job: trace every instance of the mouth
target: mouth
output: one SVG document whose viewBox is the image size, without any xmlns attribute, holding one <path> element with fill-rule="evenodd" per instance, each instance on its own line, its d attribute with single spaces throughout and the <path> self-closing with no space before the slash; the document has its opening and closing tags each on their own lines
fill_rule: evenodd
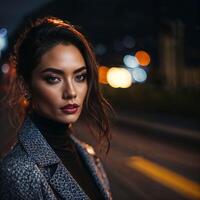
<svg viewBox="0 0 200 200">
<path fill-rule="evenodd" d="M 67 104 L 67 105 L 60 108 L 63 113 L 68 114 L 74 114 L 78 111 L 79 107 L 79 105 L 75 104 Z"/>
</svg>

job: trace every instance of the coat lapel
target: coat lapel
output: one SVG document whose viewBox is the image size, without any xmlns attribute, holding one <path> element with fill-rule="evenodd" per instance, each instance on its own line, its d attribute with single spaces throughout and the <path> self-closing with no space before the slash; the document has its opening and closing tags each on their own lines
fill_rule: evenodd
<svg viewBox="0 0 200 200">
<path fill-rule="evenodd" d="M 34 158 L 33 159 L 37 164 L 39 168 L 44 170 L 45 168 L 49 168 L 53 165 L 57 164 L 57 167 L 52 177 L 50 177 L 49 182 L 53 189 L 57 191 L 57 193 L 63 198 L 61 199 L 66 199 L 89 200 L 89 198 L 82 189 L 76 181 L 62 163 L 58 156 L 56 154 L 47 142 L 39 130 L 34 124 L 31 119 L 27 116 L 24 122 L 21 130 L 19 134 L 19 140 L 30 157 Z"/>
<path fill-rule="evenodd" d="M 85 200 L 89 200 L 89 198 L 82 189 L 79 185 L 74 179 L 69 172 L 62 163 L 58 165 L 56 170 L 49 182 L 52 187 L 58 192 L 63 199 L 70 199 Z"/>
<path fill-rule="evenodd" d="M 50 146 L 46 141 L 42 134 L 40 132 L 38 128 L 37 128 L 29 117 L 27 117 L 24 121 L 23 125 L 19 134 L 19 140 L 30 157 L 40 166 L 46 166 L 54 164 L 61 162 L 60 161 L 59 157 L 55 154 Z"/>
<path fill-rule="evenodd" d="M 53 175 L 49 179 L 49 183 L 54 190 L 56 190 L 59 195 L 64 199 L 74 199 L 89 200 L 89 198 L 82 189 L 70 173 L 63 164 L 62 162 L 53 150 L 46 140 L 32 121 L 28 115 L 24 121 L 23 125 L 19 134 L 19 140 L 30 157 L 35 161 L 42 172 L 46 167 L 49 168 L 53 165 L 58 165 Z M 106 199 L 111 200 L 111 195 L 108 181 L 102 166 L 98 158 L 91 154 L 89 147 L 91 147 L 85 143 L 78 140 L 75 136 L 71 135 L 71 137 L 75 143 L 78 150 L 86 165 L 90 171 L 94 180 Z"/>
</svg>

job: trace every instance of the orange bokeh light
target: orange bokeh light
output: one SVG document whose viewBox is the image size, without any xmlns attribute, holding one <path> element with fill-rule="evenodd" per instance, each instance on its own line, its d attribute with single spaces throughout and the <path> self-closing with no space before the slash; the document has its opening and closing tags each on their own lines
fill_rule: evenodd
<svg viewBox="0 0 200 200">
<path fill-rule="evenodd" d="M 150 61 L 150 55 L 145 51 L 140 50 L 142 51 L 137 51 L 135 55 L 135 57 L 136 57 L 138 61 L 141 66 L 145 66 L 149 65 Z"/>
<path fill-rule="evenodd" d="M 107 73 L 109 69 L 108 67 L 104 66 L 100 66 L 98 70 L 99 76 L 99 82 L 103 84 L 107 84 L 108 82 L 107 83 L 107 79 L 106 76 L 107 78 Z"/>
</svg>

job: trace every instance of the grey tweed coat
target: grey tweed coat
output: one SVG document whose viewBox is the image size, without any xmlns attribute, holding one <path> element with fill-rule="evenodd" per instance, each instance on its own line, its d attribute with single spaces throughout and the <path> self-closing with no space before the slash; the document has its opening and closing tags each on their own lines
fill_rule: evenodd
<svg viewBox="0 0 200 200">
<path fill-rule="evenodd" d="M 59 158 L 30 118 L 31 117 L 27 116 L 18 135 L 18 142 L 14 145 L 12 149 L 4 158 L 0 160 L 0 199 L 3 200 L 67 200 L 88 200 L 90 199 L 65 167 Z M 96 155 L 91 146 L 79 140 L 75 136 L 71 136 L 77 147 L 77 148 L 91 173 L 93 178 L 106 200 L 112 200 L 108 179 L 105 173 L 104 169 L 100 160 Z"/>
</svg>

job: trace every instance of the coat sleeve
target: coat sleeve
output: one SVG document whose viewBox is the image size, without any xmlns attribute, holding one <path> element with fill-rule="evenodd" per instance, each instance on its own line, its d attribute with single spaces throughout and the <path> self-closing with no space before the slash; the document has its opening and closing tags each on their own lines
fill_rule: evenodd
<svg viewBox="0 0 200 200">
<path fill-rule="evenodd" d="M 36 199 L 40 200 L 49 199 L 45 197 L 45 192 L 46 192 L 50 189 L 48 184 L 42 173 L 41 173 L 36 164 L 34 164 L 28 156 L 21 154 L 10 154 L 0 161 L 0 199 L 3 200 L 31 200 Z M 51 199 L 55 199 L 57 198 L 53 198 Z"/>
<path fill-rule="evenodd" d="M 36 171 L 33 166 L 26 162 L 22 163 L 18 162 L 7 162 L 5 161 L 0 163 L 0 186 L 1 184 L 0 193 L 0 199 L 4 200 L 12 200 L 17 199 L 15 200 L 21 199 L 25 200 L 26 199 L 32 200 L 33 199 L 42 199 L 41 187 L 39 186 L 41 185 L 40 181 L 41 177 L 40 176 Z"/>
</svg>

